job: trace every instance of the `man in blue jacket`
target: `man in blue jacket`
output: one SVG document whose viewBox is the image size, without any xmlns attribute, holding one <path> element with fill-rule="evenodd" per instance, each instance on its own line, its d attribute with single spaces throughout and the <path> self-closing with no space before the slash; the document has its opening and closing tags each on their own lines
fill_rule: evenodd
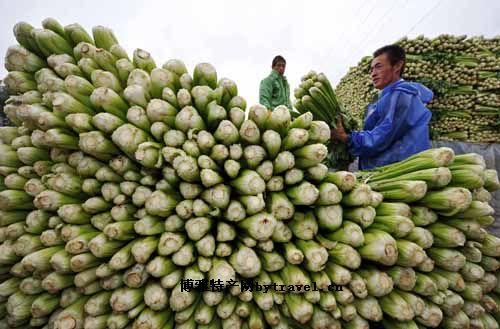
<svg viewBox="0 0 500 329">
<path fill-rule="evenodd" d="M 346 134 L 341 122 L 338 120 L 336 129 L 332 130 L 332 139 L 348 143 L 349 152 L 355 156 L 359 156 L 359 170 L 371 169 L 403 160 L 414 154 L 430 148 L 429 131 L 428 124 L 432 115 L 425 105 L 432 99 L 433 95 L 432 91 L 419 83 L 408 82 L 401 78 L 404 69 L 405 59 L 405 50 L 398 45 L 389 45 L 375 51 L 370 69 L 370 73 L 374 87 L 381 90 L 378 100 L 374 103 L 368 105 L 365 115 L 363 131 L 353 131 L 350 135 Z"/>
</svg>

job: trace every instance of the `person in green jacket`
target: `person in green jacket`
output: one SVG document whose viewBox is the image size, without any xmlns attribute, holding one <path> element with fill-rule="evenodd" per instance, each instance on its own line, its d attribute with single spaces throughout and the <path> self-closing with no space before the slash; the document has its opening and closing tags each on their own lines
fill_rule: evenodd
<svg viewBox="0 0 500 329">
<path fill-rule="evenodd" d="M 272 70 L 268 77 L 262 80 L 260 84 L 259 95 L 259 100 L 260 104 L 265 106 L 271 110 L 280 105 L 284 105 L 291 110 L 292 108 L 292 104 L 290 100 L 290 88 L 287 80 L 284 74 L 286 65 L 286 61 L 282 56 L 278 55 L 272 60 Z"/>
</svg>

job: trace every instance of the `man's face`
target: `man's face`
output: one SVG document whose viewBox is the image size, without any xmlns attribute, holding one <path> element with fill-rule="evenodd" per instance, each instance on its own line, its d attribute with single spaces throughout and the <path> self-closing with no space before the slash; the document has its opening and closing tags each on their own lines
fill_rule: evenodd
<svg viewBox="0 0 500 329">
<path fill-rule="evenodd" d="M 279 73 L 281 75 L 283 75 L 284 74 L 286 65 L 285 62 L 281 61 L 278 61 L 273 67 L 273 69 Z"/>
<path fill-rule="evenodd" d="M 370 75 L 372 79 L 372 82 L 375 88 L 380 90 L 384 88 L 391 83 L 399 79 L 402 66 L 403 62 L 399 62 L 392 66 L 386 53 L 383 53 L 372 60 L 370 68 Z"/>
</svg>

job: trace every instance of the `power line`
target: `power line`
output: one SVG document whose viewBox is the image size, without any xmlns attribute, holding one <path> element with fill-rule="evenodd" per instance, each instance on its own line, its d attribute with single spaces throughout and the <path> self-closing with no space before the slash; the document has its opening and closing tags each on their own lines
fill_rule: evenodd
<svg viewBox="0 0 500 329">
<path fill-rule="evenodd" d="M 370 11 L 367 16 L 366 15 L 361 24 L 365 24 L 364 23 L 368 18 L 369 17 L 370 17 L 376 7 L 376 2 L 375 4 Z"/>
<path fill-rule="evenodd" d="M 347 24 L 344 24 L 342 29 L 340 33 L 338 35 L 340 36 L 334 40 L 336 41 L 331 44 L 333 44 L 333 48 L 332 46 L 331 49 L 324 58 L 321 64 L 322 67 L 326 61 L 330 56 L 333 53 L 336 43 L 342 39 L 343 39 L 345 32 L 346 32 Z M 368 1 L 362 1 L 361 5 L 354 11 L 354 15 L 347 22 L 353 21 L 353 18 L 357 16 L 360 10 L 364 7 L 367 2 Z"/>
<path fill-rule="evenodd" d="M 411 29 L 402 35 L 407 35 L 410 33 L 421 23 L 432 13 L 433 13 L 442 2 L 444 0 L 440 0 L 432 7 L 410 28 Z M 346 58 L 347 60 L 349 56 L 347 56 L 342 62 L 342 63 L 346 62 Z M 357 50 L 362 50 L 362 48 L 358 48 L 360 49 L 357 49 L 356 54 L 360 51 Z M 405 3 L 405 4 L 406 5 L 408 2 Z M 380 26 L 379 29 L 381 28 Z"/>
<path fill-rule="evenodd" d="M 380 25 L 376 31 L 378 34 L 378 31 L 387 23 L 379 24 L 377 23 L 380 22 L 384 20 L 397 6 L 399 0 L 395 0 L 397 1 L 394 1 L 392 6 L 384 13 L 374 26 Z M 357 47 L 354 50 L 356 53 L 361 49 L 363 48 L 364 44 L 368 39 L 370 36 L 374 34 L 373 31 L 372 32 L 367 34 L 365 38 L 358 44 L 361 45 Z M 349 57 L 349 52 L 347 56 L 348 57 L 344 57 L 342 63 L 346 62 L 346 61 Z M 404 6 L 400 7 L 401 8 L 406 7 L 408 0 L 405 0 Z M 366 19 L 369 15 L 364 18 Z"/>
<path fill-rule="evenodd" d="M 421 23 L 435 10 L 437 9 L 442 2 L 442 0 L 440 0 L 421 17 L 404 35 L 406 35 L 410 33 Z M 350 40 L 346 39 L 349 45 L 348 51 L 346 51 L 346 57 L 345 55 L 340 63 L 345 63 L 348 58 L 349 58 L 350 54 L 349 54 L 354 44 Z M 365 17 L 362 22 L 357 26 L 363 25 L 370 16 L 376 7 L 376 3 L 375 6 L 371 8 L 370 12 Z M 361 42 L 359 47 L 355 49 L 356 51 L 360 50 L 363 43 L 368 40 L 365 36 L 365 39 Z M 393 4 L 393 7 L 386 12 L 383 17 L 385 18 L 395 7 Z M 359 11 L 363 6 L 362 4 L 358 9 L 353 17 L 356 16 Z M 328 56 L 324 58 L 323 64 L 327 60 L 331 53 L 331 51 Z M 343 38 L 345 34 L 346 30 L 344 28 L 341 38 Z M 383 27 L 380 25 L 377 32 Z M 404 4 L 407 5 L 408 1 Z M 373 35 L 373 31 L 371 34 Z"/>
<path fill-rule="evenodd" d="M 343 63 L 349 58 L 350 52 L 354 43 L 349 40 L 348 38 L 349 45 L 347 50 L 346 48 L 346 56 L 344 56 L 341 62 Z M 370 17 L 374 10 L 377 6 L 377 2 L 376 1 L 368 14 L 358 26 L 363 26 L 367 19 Z"/>
<path fill-rule="evenodd" d="M 367 2 L 368 4 L 368 1 L 362 1 L 362 2 L 361 6 L 359 6 L 352 16 L 350 20 L 347 22 L 354 21 L 353 18 L 355 18 L 358 14 L 364 7 Z M 344 36 L 348 26 L 346 23 L 342 28 L 341 33 L 339 33 L 339 39 L 342 39 Z M 339 41 L 341 40 L 336 40 Z"/>
<path fill-rule="evenodd" d="M 366 45 L 366 42 L 370 40 L 371 36 L 376 35 L 377 35 L 380 30 L 387 22 L 386 20 L 384 23 L 384 20 L 397 6 L 399 2 L 396 0 L 393 4 L 393 5 L 379 20 L 374 26 L 379 26 L 374 30 L 372 30 L 372 32 L 367 34 L 364 40 L 360 43 L 359 47 L 355 50 L 357 54 L 358 53 L 363 50 L 363 49 Z M 405 7 L 407 5 L 408 1 L 409 0 L 406 0 L 403 6 L 399 7 L 400 9 Z"/>
<path fill-rule="evenodd" d="M 439 0 L 428 12 L 411 27 L 409 31 L 408 31 L 403 35 L 407 35 L 410 33 L 423 21 L 442 3 L 442 0 Z"/>
</svg>

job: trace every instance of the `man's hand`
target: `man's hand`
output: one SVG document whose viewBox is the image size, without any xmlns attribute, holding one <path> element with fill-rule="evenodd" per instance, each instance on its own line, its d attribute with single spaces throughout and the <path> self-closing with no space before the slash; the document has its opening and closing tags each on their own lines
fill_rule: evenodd
<svg viewBox="0 0 500 329">
<path fill-rule="evenodd" d="M 340 141 L 345 143 L 347 141 L 348 137 L 347 133 L 346 133 L 341 120 L 339 117 L 337 120 L 336 126 L 335 128 L 331 130 L 331 139 L 335 141 L 335 140 Z"/>
</svg>

